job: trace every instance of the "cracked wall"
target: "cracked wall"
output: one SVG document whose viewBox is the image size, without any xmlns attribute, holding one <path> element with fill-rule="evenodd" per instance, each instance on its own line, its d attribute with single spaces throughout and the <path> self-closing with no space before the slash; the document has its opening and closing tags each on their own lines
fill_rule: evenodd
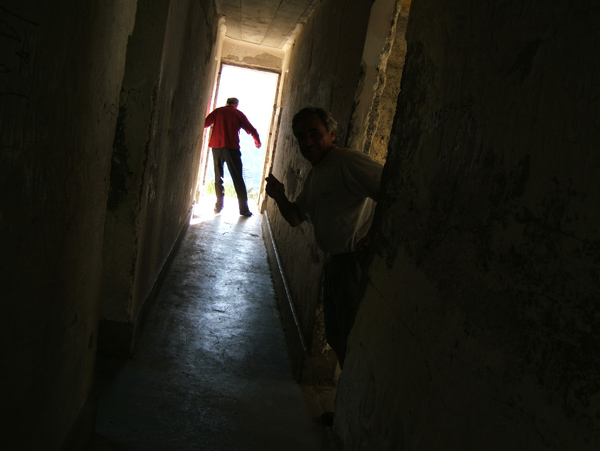
<svg viewBox="0 0 600 451">
<path fill-rule="evenodd" d="M 140 195 L 139 231 L 137 236 L 139 249 L 135 263 L 135 273 L 132 294 L 132 312 L 139 312 L 147 298 L 182 228 L 186 223 L 195 198 L 195 189 L 200 161 L 200 149 L 205 113 L 210 96 L 215 66 L 213 50 L 216 40 L 217 18 L 210 0 L 202 2 L 191 1 L 171 3 L 162 56 L 160 79 L 156 93 L 156 106 L 152 114 L 151 132 Z"/>
<path fill-rule="evenodd" d="M 408 52 L 383 182 L 383 197 L 376 212 L 374 248 L 366 290 L 351 337 L 336 404 L 336 433 L 347 449 L 393 449 L 502 450 L 597 449 L 600 444 L 598 377 L 600 370 L 597 305 L 600 294 L 600 242 L 598 125 L 598 48 L 588 44 L 598 42 L 600 17 L 592 2 L 576 2 L 568 7 L 537 1 L 526 3 L 422 0 L 413 2 L 407 35 Z"/>
<path fill-rule="evenodd" d="M 23 0 L 7 0 L 0 9 L 0 50 L 2 70 L 0 88 L 0 183 L 1 297 L 2 376 L 0 418 L 0 434 L 4 446 L 13 449 L 67 449 L 78 426 L 89 427 L 93 424 L 93 372 L 96 350 L 102 264 L 101 255 L 112 146 L 119 106 L 119 93 L 124 71 L 127 39 L 134 25 L 135 1 L 43 2 Z"/>
<path fill-rule="evenodd" d="M 200 148 L 205 108 L 209 100 L 216 62 L 214 56 L 217 20 L 212 3 L 143 1 L 139 0 L 134 34 L 129 39 L 126 71 L 120 101 L 120 112 L 114 145 L 104 247 L 103 302 L 101 312 L 101 352 L 127 354 L 133 350 L 141 312 L 150 298 L 158 277 L 186 220 L 194 199 L 194 190 L 200 158 Z"/>
<path fill-rule="evenodd" d="M 396 108 L 396 99 L 398 95 L 406 50 L 405 32 L 410 6 L 410 0 L 378 0 L 373 3 L 363 52 L 361 78 L 355 97 L 352 121 L 347 144 L 349 148 L 357 149 L 384 163 L 387 155 L 387 146 Z"/>
<path fill-rule="evenodd" d="M 284 55 L 284 50 L 273 48 L 269 48 L 241 41 L 237 41 L 229 38 L 224 38 L 221 56 L 221 62 L 223 63 L 256 69 L 268 70 L 277 72 L 281 72 Z"/>
<path fill-rule="evenodd" d="M 2 380 L 2 407 L 0 429 L 3 443 L 29 449 L 79 449 L 92 432 L 95 412 L 94 365 L 98 343 L 100 302 L 113 296 L 115 304 L 102 306 L 103 316 L 122 323 L 135 320 L 188 218 L 194 195 L 204 114 L 210 96 L 215 68 L 213 47 L 216 33 L 216 16 L 212 1 L 147 2 L 141 1 L 91 1 L 76 7 L 73 2 L 57 1 L 47 5 L 23 0 L 5 2 L 0 10 L 0 56 L 1 74 L 0 97 L 2 210 L 0 214 L 2 274 L 2 341 L 6 370 Z M 107 283 L 119 284 L 119 289 L 107 288 Z M 131 347 L 131 335 L 122 346 Z"/>
<path fill-rule="evenodd" d="M 396 110 L 396 100 L 399 95 L 404 64 L 407 50 L 405 37 L 410 5 L 410 1 L 405 0 L 401 3 L 392 32 L 385 46 L 386 53 L 382 57 L 383 61 L 379 68 L 375 91 L 364 130 L 364 140 L 363 151 L 379 161 L 385 162 L 388 150 L 388 145 Z"/>
<path fill-rule="evenodd" d="M 139 220 L 144 173 L 148 158 L 152 115 L 156 105 L 156 91 L 160 78 L 160 71 L 170 0 L 160 1 L 138 0 L 135 27 L 128 41 L 126 68 L 120 95 L 120 103 L 112 155 L 107 213 L 104 235 L 103 260 L 103 284 L 101 318 L 114 321 L 130 321 L 134 313 L 132 294 L 138 247 Z"/>
</svg>

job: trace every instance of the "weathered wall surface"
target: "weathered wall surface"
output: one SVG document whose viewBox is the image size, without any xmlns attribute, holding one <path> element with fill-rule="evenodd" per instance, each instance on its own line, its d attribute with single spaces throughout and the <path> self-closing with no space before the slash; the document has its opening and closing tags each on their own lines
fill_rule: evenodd
<svg viewBox="0 0 600 451">
<path fill-rule="evenodd" d="M 338 0 L 326 0 L 319 6 L 306 24 L 296 40 L 290 59 L 289 72 L 283 91 L 281 120 L 277 147 L 274 154 L 273 174 L 285 184 L 288 197 L 293 200 L 299 193 L 310 166 L 300 154 L 291 130 L 291 118 L 302 107 L 312 104 L 329 109 L 338 121 L 338 142 L 344 146 L 351 117 L 354 98 L 361 70 L 361 57 L 371 4 L 368 0 L 357 2 Z M 307 223 L 292 229 L 281 216 L 274 202 L 269 200 L 267 210 L 274 232 L 275 239 L 281 255 L 283 267 L 297 308 L 302 329 L 309 342 L 312 342 L 316 306 L 319 299 L 323 255 L 314 242 L 312 228 Z M 316 352 L 322 351 L 323 342 L 322 338 L 312 346 Z"/>
<path fill-rule="evenodd" d="M 385 84 L 387 62 L 395 40 L 397 18 L 401 7 L 401 0 L 375 0 L 372 5 L 363 51 L 361 80 L 356 94 L 351 126 L 348 136 L 348 147 L 367 152 L 370 146 L 366 139 L 366 133 L 371 121 L 376 123 L 379 111 L 378 106 L 382 88 Z M 384 153 L 381 160 L 384 163 L 386 154 Z M 393 119 L 394 107 L 390 114 Z M 395 108 L 395 97 L 393 100 Z"/>
<path fill-rule="evenodd" d="M 223 63 L 227 63 L 240 66 L 276 71 L 281 71 L 284 57 L 284 50 L 273 48 L 269 48 L 227 38 L 225 38 L 223 43 L 221 59 Z"/>
<path fill-rule="evenodd" d="M 203 132 L 204 116 L 212 87 L 215 62 L 213 52 L 217 30 L 217 20 L 212 0 L 171 2 L 162 59 L 162 70 L 158 86 L 156 103 L 151 126 L 151 136 L 144 171 L 144 178 L 141 194 L 138 237 L 139 249 L 135 266 L 134 283 L 132 295 L 132 313 L 138 311 L 153 285 L 187 217 L 194 200 L 194 190 L 198 173 L 200 157 L 199 148 Z"/>
<path fill-rule="evenodd" d="M 138 0 L 134 30 L 128 41 L 125 74 L 122 85 L 116 134 L 114 142 L 110 178 L 110 185 L 104 236 L 101 319 L 124 322 L 132 320 L 133 313 L 132 295 L 135 266 L 137 260 L 140 206 L 144 172 L 147 161 L 150 138 L 152 114 L 155 107 L 156 91 L 160 78 L 160 72 L 170 0 Z"/>
<path fill-rule="evenodd" d="M 422 0 L 413 2 L 407 35 L 408 53 L 389 154 L 384 173 L 384 199 L 377 207 L 375 249 L 369 272 L 370 280 L 352 334 L 337 401 L 335 429 L 346 449 L 545 450 L 592 450 L 600 447 L 599 348 L 600 201 L 599 48 L 600 13 L 592 1 L 573 2 L 568 5 L 536 1 L 521 3 L 498 0 L 489 2 Z"/>
<path fill-rule="evenodd" d="M 5 449 L 60 449 L 65 443 L 90 393 L 96 347 L 101 269 L 101 254 L 111 155 L 124 67 L 127 38 L 133 27 L 136 2 L 107 0 L 82 2 L 64 1 L 44 2 L 24 0 L 4 0 L 0 9 L 0 65 L 0 259 L 2 271 L 0 278 L 0 344 L 2 348 L 0 390 L 0 435 Z"/>
<path fill-rule="evenodd" d="M 363 151 L 375 159 L 384 162 L 387 155 L 389 141 L 396 110 L 397 98 L 400 91 L 401 81 L 407 48 L 405 37 L 410 7 L 410 0 L 403 0 L 393 28 L 386 47 L 385 64 L 380 66 L 371 108 L 368 115 L 368 122 L 365 127 L 365 140 Z"/>
</svg>

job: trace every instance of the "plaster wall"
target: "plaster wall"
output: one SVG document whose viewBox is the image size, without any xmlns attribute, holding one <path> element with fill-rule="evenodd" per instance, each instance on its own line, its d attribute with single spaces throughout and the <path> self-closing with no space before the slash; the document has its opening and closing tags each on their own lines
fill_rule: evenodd
<svg viewBox="0 0 600 451">
<path fill-rule="evenodd" d="M 300 154 L 291 129 L 291 118 L 302 107 L 312 104 L 329 109 L 338 121 L 338 142 L 343 146 L 346 140 L 356 90 L 360 75 L 364 41 L 371 7 L 371 1 L 324 0 L 316 9 L 297 37 L 289 58 L 289 71 L 283 88 L 279 135 L 273 159 L 273 174 L 285 184 L 287 196 L 294 201 L 311 166 Z M 317 334 L 323 327 L 315 327 L 316 314 L 320 291 L 323 255 L 315 243 L 311 226 L 307 223 L 293 229 L 283 219 L 273 201 L 269 199 L 267 206 L 275 241 L 280 253 L 282 266 L 296 307 L 301 328 L 314 355 L 325 352 L 324 336 Z"/>
<path fill-rule="evenodd" d="M 362 71 L 359 86 L 356 94 L 351 126 L 348 138 L 348 147 L 363 151 L 365 144 L 365 136 L 374 103 L 374 98 L 381 76 L 385 77 L 387 60 L 395 39 L 396 24 L 401 5 L 401 0 L 378 0 L 373 3 L 364 44 L 362 59 Z M 386 83 L 384 77 L 382 83 Z"/>
<path fill-rule="evenodd" d="M 223 42 L 221 57 L 223 63 L 233 64 L 240 66 L 245 66 L 253 68 L 269 70 L 280 72 L 282 68 L 283 60 L 285 55 L 283 49 L 270 48 L 240 41 L 237 41 L 226 37 Z"/>
<path fill-rule="evenodd" d="M 197 1 L 187 0 L 170 3 L 169 13 L 162 56 L 162 66 L 156 94 L 156 105 L 152 116 L 151 129 L 141 191 L 138 236 L 139 249 L 135 263 L 134 281 L 130 313 L 135 316 L 143 305 L 173 247 L 180 230 L 186 223 L 194 198 L 200 159 L 200 151 L 206 107 L 210 98 L 216 62 L 214 52 L 218 23 L 212 0 Z"/>
<path fill-rule="evenodd" d="M 383 200 L 378 204 L 368 282 L 352 335 L 337 397 L 335 431 L 345 449 L 548 450 L 594 450 L 600 446 L 599 348 L 600 244 L 600 181 L 598 72 L 600 15 L 593 1 L 576 1 L 567 5 L 537 0 L 525 3 L 496 0 L 490 2 L 415 0 L 412 4 L 407 33 L 408 52 L 383 181 Z"/>
<path fill-rule="evenodd" d="M 38 449 L 57 450 L 69 444 L 91 392 L 95 357 L 100 296 L 102 244 L 111 156 L 128 35 L 133 30 L 136 0 L 92 0 L 85 2 L 63 1 L 4 0 L 0 9 L 2 32 L 0 36 L 0 223 L 0 297 L 0 343 L 2 350 L 0 389 L 0 436 L 5 449 Z"/>
<path fill-rule="evenodd" d="M 134 276 L 138 250 L 139 217 L 141 205 L 143 180 L 150 140 L 152 114 L 155 107 L 157 86 L 160 79 L 161 64 L 170 0 L 137 0 L 135 28 L 128 41 L 126 67 L 120 97 L 119 112 L 113 150 L 110 178 L 110 185 L 104 236 L 101 318 L 119 322 L 130 321 L 135 313 L 132 296 Z"/>
<path fill-rule="evenodd" d="M 382 56 L 382 63 L 378 69 L 375 91 L 364 129 L 364 140 L 363 151 L 373 158 L 384 162 L 387 155 L 389 141 L 396 110 L 397 98 L 399 94 L 407 49 L 405 36 L 410 7 L 410 0 L 402 0 L 400 7 L 394 25 L 391 30 L 385 48 L 385 52 Z"/>
</svg>

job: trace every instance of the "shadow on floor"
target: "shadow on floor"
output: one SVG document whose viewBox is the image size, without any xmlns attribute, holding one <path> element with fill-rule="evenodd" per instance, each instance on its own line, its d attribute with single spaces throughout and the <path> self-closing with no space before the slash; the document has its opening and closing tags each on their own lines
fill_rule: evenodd
<svg viewBox="0 0 600 451">
<path fill-rule="evenodd" d="M 239 217 L 234 198 L 220 215 L 213 215 L 211 203 L 207 203 L 196 213 L 146 322 L 134 356 L 127 360 L 98 357 L 97 382 L 99 394 L 96 434 L 90 449 L 96 451 L 125 450 L 287 450 L 330 450 L 328 429 L 321 424 L 319 418 L 323 408 L 333 408 L 334 389 L 325 387 L 303 389 L 294 381 L 279 318 L 271 276 L 261 233 L 261 214 L 255 213 L 251 218 Z"/>
</svg>

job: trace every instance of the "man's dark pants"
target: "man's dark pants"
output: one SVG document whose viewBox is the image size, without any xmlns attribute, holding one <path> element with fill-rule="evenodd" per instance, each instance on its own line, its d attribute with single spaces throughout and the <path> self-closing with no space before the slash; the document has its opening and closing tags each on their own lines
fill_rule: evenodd
<svg viewBox="0 0 600 451">
<path fill-rule="evenodd" d="M 231 176 L 238 200 L 240 213 L 248 212 L 247 195 L 246 187 L 243 179 L 241 153 L 239 149 L 221 148 L 212 148 L 215 178 L 215 189 L 217 200 L 217 205 L 222 207 L 224 193 L 225 193 L 223 181 L 224 173 L 224 164 L 226 163 L 229 172 Z"/>
<path fill-rule="evenodd" d="M 326 335 L 329 343 L 336 353 L 341 367 L 343 367 L 347 345 L 347 339 L 354 322 L 358 307 L 358 299 L 362 274 L 362 270 L 353 253 L 346 253 L 337 255 L 329 255 L 326 261 L 324 271 L 323 296 L 323 310 Z"/>
</svg>

